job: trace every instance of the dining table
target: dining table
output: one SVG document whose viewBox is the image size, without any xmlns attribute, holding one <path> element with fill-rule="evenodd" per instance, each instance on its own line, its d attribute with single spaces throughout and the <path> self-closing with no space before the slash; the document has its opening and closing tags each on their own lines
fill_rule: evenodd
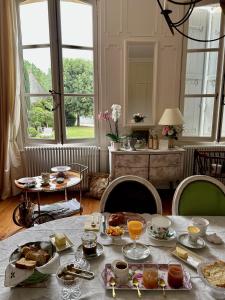
<svg viewBox="0 0 225 300">
<path fill-rule="evenodd" d="M 81 243 L 81 237 L 84 231 L 85 222 L 91 215 L 83 215 L 79 216 L 74 216 L 56 220 L 50 222 L 35 226 L 17 233 L 0 242 L 0 300 L 53 300 L 60 299 L 60 288 L 55 275 L 51 275 L 49 279 L 42 285 L 35 287 L 16 287 L 10 288 L 4 286 L 4 282 L 5 270 L 9 262 L 10 255 L 18 246 L 28 242 L 39 241 L 48 241 L 51 234 L 58 233 L 63 233 L 67 235 L 74 245 L 71 248 L 59 253 L 60 257 L 60 264 L 73 260 L 75 252 Z M 139 241 L 150 247 L 151 255 L 141 263 L 148 262 L 164 264 L 174 262 L 181 263 L 186 271 L 190 274 L 193 289 L 185 291 L 177 289 L 177 290 L 166 291 L 166 299 L 180 300 L 185 299 L 202 299 L 206 300 L 215 299 L 209 292 L 207 287 L 194 268 L 182 262 L 171 254 L 172 250 L 176 247 L 176 241 L 168 243 L 159 243 L 151 239 L 146 231 L 141 237 Z M 96 274 L 93 280 L 83 280 L 81 287 L 81 299 L 91 300 L 112 299 L 112 290 L 106 290 L 102 276 L 105 264 L 109 264 L 116 259 L 125 260 L 129 263 L 134 262 L 125 258 L 122 253 L 122 246 L 114 243 L 103 246 L 104 250 L 103 254 L 95 258 L 89 259 L 90 270 Z M 218 245 L 210 243 L 205 239 L 206 243 L 205 247 L 194 251 L 206 261 L 218 259 L 225 260 L 225 243 Z M 205 218 L 209 220 L 209 224 L 207 234 L 212 233 L 216 233 L 225 241 L 225 216 L 206 216 Z M 172 226 L 178 235 L 187 231 L 187 227 L 191 222 L 192 216 L 168 216 L 172 222 Z M 118 289 L 116 292 L 116 299 L 138 299 L 137 289 L 123 290 Z M 142 299 L 164 299 L 163 293 L 161 289 L 156 291 L 150 290 L 142 290 Z M 98 242 L 104 244 L 105 236 L 103 238 L 98 231 Z M 144 214 L 143 216 L 147 221 L 151 221 L 152 215 Z M 131 242 L 128 234 L 124 234 L 124 238 L 126 242 Z"/>
</svg>

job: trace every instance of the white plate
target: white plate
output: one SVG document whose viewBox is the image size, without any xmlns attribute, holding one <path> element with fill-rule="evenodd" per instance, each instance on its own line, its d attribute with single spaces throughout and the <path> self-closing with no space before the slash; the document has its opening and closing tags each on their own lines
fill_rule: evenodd
<svg viewBox="0 0 225 300">
<path fill-rule="evenodd" d="M 200 237 L 199 236 L 196 242 L 197 243 L 190 243 L 188 234 L 186 233 L 182 233 L 184 234 L 179 235 L 177 239 L 179 243 L 189 248 L 196 249 L 201 249 L 205 247 L 206 245 L 205 241 Z"/>
<path fill-rule="evenodd" d="M 19 182 L 17 183 L 24 184 L 28 184 L 35 183 L 36 182 L 35 178 L 31 177 L 23 177 L 25 178 L 21 178 L 17 180 Z"/>
<path fill-rule="evenodd" d="M 55 235 L 53 234 L 54 235 L 50 235 L 50 239 L 52 243 L 56 248 L 57 253 L 58 252 L 61 252 L 68 249 L 72 247 L 73 245 L 72 241 L 69 239 L 67 235 L 65 235 L 66 241 L 66 245 L 64 245 L 60 247 L 55 244 Z"/>
<path fill-rule="evenodd" d="M 176 234 L 175 230 L 171 229 L 169 230 L 168 237 L 165 239 L 161 239 L 155 236 L 151 230 L 151 229 L 148 228 L 147 230 L 150 238 L 157 241 L 167 242 L 172 241 L 175 239 L 176 239 Z"/>
<path fill-rule="evenodd" d="M 175 248 L 172 252 L 171 250 L 171 253 L 172 255 L 189 265 L 196 269 L 197 269 L 198 265 L 202 262 L 203 262 L 204 258 L 200 256 L 188 249 L 184 247 L 180 246 L 178 247 L 184 250 L 188 253 L 188 258 L 186 259 L 181 258 L 177 253 Z"/>
<path fill-rule="evenodd" d="M 72 168 L 68 166 L 54 166 L 56 167 L 52 167 L 51 170 L 53 172 L 65 172 L 70 170 Z"/>
</svg>

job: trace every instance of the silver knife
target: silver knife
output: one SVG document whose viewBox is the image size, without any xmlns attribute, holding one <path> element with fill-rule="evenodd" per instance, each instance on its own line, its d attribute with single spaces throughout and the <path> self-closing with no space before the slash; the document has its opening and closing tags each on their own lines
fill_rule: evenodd
<svg viewBox="0 0 225 300">
<path fill-rule="evenodd" d="M 102 215 L 101 222 L 101 234 L 106 234 L 106 219 L 104 215 Z"/>
</svg>

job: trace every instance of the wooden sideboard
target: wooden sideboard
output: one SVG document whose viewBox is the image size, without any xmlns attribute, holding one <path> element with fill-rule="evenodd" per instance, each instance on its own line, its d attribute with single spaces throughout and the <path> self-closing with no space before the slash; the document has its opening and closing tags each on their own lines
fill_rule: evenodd
<svg viewBox="0 0 225 300">
<path fill-rule="evenodd" d="M 142 177 L 150 181 L 155 187 L 159 188 L 163 188 L 174 187 L 179 182 L 183 179 L 183 174 L 184 156 L 185 150 L 181 148 L 176 147 L 170 150 L 161 148 L 157 150 L 146 149 L 134 151 L 125 151 L 127 150 L 113 151 L 109 146 L 109 155 L 110 175 L 112 179 L 125 175 L 134 175 Z"/>
</svg>

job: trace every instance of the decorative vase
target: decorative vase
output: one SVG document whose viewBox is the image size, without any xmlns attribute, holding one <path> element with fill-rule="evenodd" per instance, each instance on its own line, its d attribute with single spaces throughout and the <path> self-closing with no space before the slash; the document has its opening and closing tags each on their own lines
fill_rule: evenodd
<svg viewBox="0 0 225 300">
<path fill-rule="evenodd" d="M 113 151 L 117 151 L 120 150 L 121 146 L 121 142 L 115 142 L 111 141 L 111 148 Z"/>
<path fill-rule="evenodd" d="M 174 139 L 172 138 L 168 138 L 168 149 L 172 149 L 176 147 L 175 146 Z"/>
</svg>

